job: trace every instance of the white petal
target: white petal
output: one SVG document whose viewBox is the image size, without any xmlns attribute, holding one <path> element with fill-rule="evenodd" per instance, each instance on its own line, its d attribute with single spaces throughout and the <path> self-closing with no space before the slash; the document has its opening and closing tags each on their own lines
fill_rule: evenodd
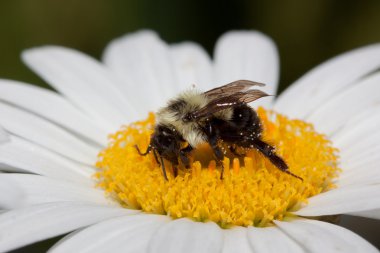
<svg viewBox="0 0 380 253">
<path fill-rule="evenodd" d="M 369 165 L 370 167 L 377 166 L 376 161 L 378 161 L 380 157 L 378 155 L 380 151 L 380 147 L 379 143 L 380 139 L 379 133 L 375 132 L 371 133 L 366 132 L 368 136 L 362 136 L 364 137 L 356 142 L 354 140 L 351 145 L 353 146 L 350 149 L 342 148 L 340 153 L 341 157 L 341 167 L 346 171 L 362 168 Z M 357 172 L 360 173 L 360 171 Z"/>
<path fill-rule="evenodd" d="M 380 67 L 380 44 L 360 48 L 338 56 L 333 58 L 311 70 L 299 79 L 280 95 L 275 104 L 275 110 L 283 113 L 291 117 L 299 118 L 303 118 L 320 106 L 324 104 L 327 100 L 345 89 L 359 79 L 374 71 Z"/>
<path fill-rule="evenodd" d="M 111 218 L 136 213 L 136 211 L 87 203 L 75 202 L 66 202 L 62 203 L 49 203 L 25 208 L 17 209 L 0 214 L 0 251 L 3 252 L 35 242 L 69 232 L 82 227 L 86 226 Z"/>
<path fill-rule="evenodd" d="M 343 171 L 339 176 L 336 181 L 336 185 L 340 188 L 355 185 L 361 185 L 380 184 L 380 157 L 376 157 L 372 160 L 367 160 L 367 163 L 362 163 L 354 165 L 352 169 L 347 171 L 343 170 Z"/>
<path fill-rule="evenodd" d="M 224 240 L 222 253 L 233 253 L 237 252 L 242 253 L 250 253 L 253 251 L 252 250 L 249 243 L 247 235 L 247 228 L 243 227 L 235 227 L 228 229 L 224 229 L 222 230 L 224 235 Z"/>
<path fill-rule="evenodd" d="M 369 150 L 371 154 L 365 155 L 367 154 L 361 153 L 361 154 L 351 158 L 346 158 L 341 161 L 341 165 L 339 166 L 343 168 L 342 176 L 350 174 L 357 174 L 358 175 L 362 172 L 360 171 L 364 169 L 373 170 L 371 169 L 378 170 L 376 168 L 380 161 L 380 157 L 375 156 L 380 152 L 378 147 L 377 146 L 375 150 L 370 146 L 369 145 Z"/>
<path fill-rule="evenodd" d="M 380 208 L 378 209 L 364 211 L 356 212 L 348 213 L 351 215 L 363 217 L 374 219 L 376 219 L 380 220 Z"/>
<path fill-rule="evenodd" d="M 356 252 L 360 253 L 364 252 L 368 253 L 373 252 L 378 252 L 378 250 L 362 238 L 349 230 L 346 229 L 339 226 L 324 222 L 313 220 L 299 219 L 288 222 L 275 221 L 276 225 L 301 245 L 302 245 L 306 252 L 313 252 L 317 253 L 324 252 L 345 252 L 350 253 Z"/>
<path fill-rule="evenodd" d="M 380 81 L 380 74 L 374 74 L 363 79 L 342 92 L 334 95 L 334 97 L 320 105 L 311 115 L 307 117 L 307 120 L 313 123 L 318 131 L 330 135 L 334 133 L 344 126 L 345 122 L 353 116 L 365 111 L 375 105 L 380 103 L 380 85 L 378 85 Z"/>
<path fill-rule="evenodd" d="M 283 232 L 277 227 L 270 227 L 262 228 L 248 227 L 248 236 L 253 252 L 278 253 L 276 252 L 289 253 L 301 253 L 305 251 L 296 242 Z"/>
<path fill-rule="evenodd" d="M 369 154 L 372 150 L 378 146 L 376 142 L 379 138 L 377 130 L 380 123 L 380 106 L 374 106 L 369 108 L 365 111 L 361 113 L 356 116 L 352 116 L 347 122 L 342 129 L 341 129 L 335 134 L 331 138 L 335 146 L 340 149 L 340 153 L 342 162 L 343 162 L 342 167 L 346 170 L 351 169 L 351 162 L 360 161 L 365 163 L 366 159 L 357 159 L 358 156 Z M 368 156 L 369 159 L 372 156 Z M 377 157 L 376 155 L 373 157 Z"/>
<path fill-rule="evenodd" d="M 308 204 L 304 207 L 298 211 L 294 212 L 295 214 L 303 216 L 315 216 L 328 215 L 349 213 L 353 212 L 369 210 L 380 208 L 380 185 L 365 185 L 363 186 L 359 185 L 357 186 L 347 187 L 335 189 L 315 196 L 310 198 Z"/>
<path fill-rule="evenodd" d="M 112 205 L 111 201 L 106 199 L 103 190 L 92 188 L 58 180 L 36 175 L 18 174 L 0 174 L 0 209 L 12 209 L 24 207 L 31 205 L 53 202 L 76 201 L 90 202 L 95 204 Z"/>
<path fill-rule="evenodd" d="M 370 107 L 364 111 L 355 115 L 351 115 L 347 120 L 343 127 L 334 134 L 331 137 L 333 143 L 340 151 L 339 153 L 341 162 L 340 166 L 343 170 L 336 182 L 339 187 L 343 187 L 351 185 L 368 184 L 380 183 L 380 175 L 379 171 L 380 157 L 377 155 L 380 151 L 380 136 L 377 131 L 380 123 L 380 106 L 376 105 Z"/>
<path fill-rule="evenodd" d="M 374 166 L 378 165 L 378 161 L 380 157 L 378 155 L 380 151 L 380 147 L 376 141 L 380 139 L 380 138 L 377 133 L 376 135 L 372 136 L 373 138 L 367 141 L 364 141 L 357 144 L 356 150 L 360 150 L 356 153 L 354 153 L 350 156 L 345 153 L 344 156 L 342 151 L 341 166 L 347 168 L 358 168 L 359 165 L 366 166 L 369 164 L 370 167 L 374 167 Z M 366 150 L 367 148 L 367 152 L 363 152 Z M 364 147 L 361 149 L 359 148 Z M 359 170 L 358 173 L 360 173 Z"/>
<path fill-rule="evenodd" d="M 379 158 L 375 163 L 377 164 L 375 168 L 368 169 L 358 172 L 359 170 L 355 173 L 351 173 L 348 175 L 340 176 L 339 180 L 337 181 L 336 185 L 341 188 L 356 185 L 363 185 L 380 184 L 380 170 L 379 166 L 380 162 Z"/>
<path fill-rule="evenodd" d="M 9 141 L 9 136 L 7 132 L 0 126 L 0 144 Z"/>
<path fill-rule="evenodd" d="M 24 61 L 28 66 L 56 89 L 63 94 L 99 124 L 105 126 L 110 131 L 114 131 L 131 119 L 135 119 L 137 115 L 134 109 L 122 95 L 116 84 L 118 81 L 107 69 L 94 59 L 77 51 L 62 47 L 47 46 L 28 50 L 23 52 L 22 57 Z"/>
<path fill-rule="evenodd" d="M 339 187 L 343 187 L 356 184 L 371 184 L 380 183 L 380 167 L 378 166 L 380 163 L 380 156 L 377 155 L 380 151 L 380 135 L 378 132 L 378 127 L 380 123 L 380 106 L 374 106 L 356 116 L 349 119 L 342 129 L 332 136 L 332 142 L 340 151 L 339 153 L 341 162 L 340 166 L 343 170 L 336 182 Z"/>
<path fill-rule="evenodd" d="M 173 68 L 169 52 L 168 47 L 153 31 L 139 31 L 114 40 L 109 44 L 105 50 L 103 57 L 105 64 L 109 67 L 124 80 L 123 87 L 120 87 L 128 98 L 134 95 L 134 102 L 142 108 L 144 112 L 151 110 L 155 110 L 164 105 L 167 99 L 173 96 L 173 92 L 177 89 L 178 83 L 175 77 Z M 133 94 L 130 93 L 133 89 Z"/>
<path fill-rule="evenodd" d="M 159 228 L 150 242 L 148 252 L 152 253 L 156 252 L 159 253 L 163 252 L 170 253 L 184 252 L 185 253 L 200 253 L 204 252 L 206 253 L 219 252 L 222 250 L 223 234 L 219 226 L 212 222 L 205 223 L 199 222 L 195 222 L 185 218 L 175 220 Z"/>
<path fill-rule="evenodd" d="M 368 135 L 366 132 L 372 133 L 373 131 L 377 130 L 378 124 L 380 124 L 380 105 L 375 105 L 370 107 L 366 110 L 360 113 L 353 115 L 349 118 L 347 120 L 342 128 L 335 134 L 331 136 L 332 142 L 333 140 L 334 145 L 342 149 L 348 150 L 350 147 L 355 146 L 351 144 L 357 141 Z"/>
<path fill-rule="evenodd" d="M 23 83 L 9 80 L 0 80 L 0 99 L 43 117 L 65 128 L 101 145 L 106 145 L 107 132 L 96 125 L 83 113 L 76 108 L 61 96 L 52 91 Z"/>
<path fill-rule="evenodd" d="M 69 133 L 53 124 L 39 117 L 16 108 L 0 102 L 0 123 L 8 132 L 19 136 L 53 151 L 80 162 L 88 164 L 93 164 L 97 154 L 98 150 Z"/>
<path fill-rule="evenodd" d="M 190 42 L 183 42 L 185 43 L 175 44 L 170 46 L 170 53 L 173 63 L 178 82 L 177 92 L 190 88 L 194 84 L 199 88 L 204 91 L 212 87 L 213 82 L 212 79 L 212 71 L 213 71 L 210 58 L 207 54 L 204 49 L 197 44 Z"/>
<path fill-rule="evenodd" d="M 215 77 L 216 87 L 237 80 L 246 79 L 267 84 L 262 90 L 272 95 L 275 95 L 277 90 L 279 74 L 279 61 L 276 46 L 270 38 L 259 32 L 251 31 L 235 31 L 224 34 L 217 42 L 215 50 Z M 269 105 L 272 98 L 269 97 L 261 100 L 255 101 L 254 105 Z"/>
<path fill-rule="evenodd" d="M 0 146 L 0 164 L 5 165 L 7 171 L 16 172 L 29 172 L 42 175 L 53 178 L 70 181 L 82 185 L 93 186 L 94 182 L 91 177 L 95 172 L 95 170 L 89 167 L 76 163 L 56 154 L 14 136 L 11 136 L 11 141 Z"/>
<path fill-rule="evenodd" d="M 71 236 L 64 238 L 55 245 L 49 251 L 49 253 L 70 252 L 76 252 L 80 253 L 89 252 L 134 252 L 138 253 L 142 252 L 146 252 L 150 239 L 155 233 L 158 228 L 170 220 L 168 217 L 161 215 L 153 215 L 144 214 L 140 215 L 136 215 L 120 217 L 108 220 L 97 224 L 78 232 Z"/>
</svg>

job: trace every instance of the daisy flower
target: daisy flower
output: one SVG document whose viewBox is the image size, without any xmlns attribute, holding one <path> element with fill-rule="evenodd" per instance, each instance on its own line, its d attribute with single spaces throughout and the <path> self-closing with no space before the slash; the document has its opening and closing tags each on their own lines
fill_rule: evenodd
<svg viewBox="0 0 380 253">
<path fill-rule="evenodd" d="M 380 155 L 380 136 L 376 128 L 380 120 L 380 75 L 377 71 L 380 66 L 380 45 L 371 45 L 346 53 L 324 63 L 307 73 L 277 97 L 267 97 L 253 103 L 263 124 L 263 138 L 274 145 L 293 173 L 302 177 L 302 181 L 277 169 L 255 150 L 250 150 L 240 159 L 230 155 L 224 159 L 225 175 L 223 180 L 207 145 L 197 148 L 192 156 L 191 170 L 181 169 L 176 178 L 168 165 L 168 182 L 163 177 L 161 171 L 152 154 L 142 157 L 135 151 L 134 144 L 146 149 L 155 121 L 154 112 L 179 92 L 189 88 L 193 84 L 203 91 L 240 79 L 245 79 L 265 83 L 263 90 L 269 94 L 276 94 L 279 75 L 278 55 L 274 43 L 266 36 L 258 32 L 239 31 L 227 33 L 218 40 L 212 61 L 200 46 L 191 42 L 167 45 L 152 31 L 142 31 L 113 40 L 104 52 L 102 63 L 75 50 L 54 46 L 34 48 L 23 52 L 22 59 L 30 68 L 54 88 L 56 92 L 12 80 L 0 80 L 0 162 L 2 172 L 0 176 L 0 251 L 4 252 L 35 242 L 67 233 L 49 252 L 318 252 L 379 252 L 371 244 L 349 230 L 322 220 L 331 219 L 340 214 L 347 214 L 380 219 Z"/>
</svg>

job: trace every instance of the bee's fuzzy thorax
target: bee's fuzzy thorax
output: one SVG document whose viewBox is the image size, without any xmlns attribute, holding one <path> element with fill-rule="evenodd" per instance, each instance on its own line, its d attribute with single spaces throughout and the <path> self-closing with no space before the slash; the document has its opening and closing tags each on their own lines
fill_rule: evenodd
<svg viewBox="0 0 380 253">
<path fill-rule="evenodd" d="M 181 93 L 167 103 L 167 105 L 159 110 L 156 115 L 156 125 L 162 125 L 173 128 L 180 133 L 185 140 L 193 147 L 195 147 L 202 143 L 206 141 L 206 137 L 200 128 L 203 124 L 203 121 L 184 122 L 183 117 L 187 114 L 193 112 L 207 105 L 210 99 L 202 92 L 198 90 L 194 89 L 190 89 Z M 232 116 L 232 110 L 223 110 L 214 116 L 226 120 L 230 120 Z"/>
</svg>

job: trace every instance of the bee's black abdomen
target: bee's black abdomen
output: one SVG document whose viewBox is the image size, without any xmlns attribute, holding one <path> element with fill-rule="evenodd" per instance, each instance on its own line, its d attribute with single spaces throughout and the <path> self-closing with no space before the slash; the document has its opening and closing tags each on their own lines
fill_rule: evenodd
<svg viewBox="0 0 380 253">
<path fill-rule="evenodd" d="M 262 135 L 262 127 L 261 122 L 256 112 L 252 108 L 247 105 L 243 105 L 238 107 L 234 108 L 231 121 L 225 121 L 214 119 L 212 123 L 217 128 L 220 138 L 225 142 L 245 148 L 254 148 L 270 160 L 270 162 L 280 170 L 297 178 L 302 180 L 302 178 L 290 172 L 287 163 L 281 157 L 276 154 L 275 148 L 261 139 Z"/>
<path fill-rule="evenodd" d="M 226 121 L 215 119 L 214 118 L 213 123 L 220 133 L 220 137 L 223 141 L 236 144 L 239 146 L 250 148 L 252 140 L 259 138 L 261 135 L 262 129 L 260 121 L 256 113 L 252 108 L 247 105 L 244 105 L 234 108 L 232 117 L 230 121 Z"/>
<path fill-rule="evenodd" d="M 260 131 L 261 133 L 261 124 L 256 112 L 250 107 L 249 106 L 244 104 L 238 107 L 234 108 L 233 113 L 232 120 L 231 120 L 236 127 L 241 130 L 243 130 L 246 132 L 253 130 L 257 132 Z"/>
</svg>

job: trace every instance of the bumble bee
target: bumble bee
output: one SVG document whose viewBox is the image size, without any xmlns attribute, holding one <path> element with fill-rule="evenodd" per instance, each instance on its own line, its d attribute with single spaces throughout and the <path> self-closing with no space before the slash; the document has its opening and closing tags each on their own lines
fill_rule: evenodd
<svg viewBox="0 0 380 253">
<path fill-rule="evenodd" d="M 208 143 L 212 149 L 216 159 L 217 164 L 221 167 L 221 180 L 223 176 L 224 169 L 223 164 L 224 154 L 220 145 L 220 141 L 229 144 L 230 149 L 233 154 L 237 155 L 235 147 L 249 148 L 253 148 L 257 150 L 270 160 L 270 162 L 282 171 L 295 177 L 302 180 L 302 178 L 290 172 L 286 163 L 281 157 L 276 154 L 275 148 L 261 139 L 262 135 L 262 125 L 258 116 L 254 109 L 249 106 L 248 103 L 269 95 L 262 91 L 255 89 L 249 89 L 253 86 L 264 86 L 264 84 L 246 80 L 240 80 L 203 92 L 193 89 L 183 92 L 168 102 L 167 106 L 160 109 L 156 115 L 156 125 L 150 139 L 150 143 L 146 151 L 142 153 L 139 148 L 135 146 L 139 154 L 144 156 L 152 152 L 158 164 L 161 166 L 164 178 L 168 180 L 164 163 L 164 158 L 172 164 L 174 176 L 177 176 L 179 161 L 180 160 L 186 168 L 190 167 L 189 153 L 201 143 Z M 188 144 L 184 149 L 182 143 Z"/>
</svg>

